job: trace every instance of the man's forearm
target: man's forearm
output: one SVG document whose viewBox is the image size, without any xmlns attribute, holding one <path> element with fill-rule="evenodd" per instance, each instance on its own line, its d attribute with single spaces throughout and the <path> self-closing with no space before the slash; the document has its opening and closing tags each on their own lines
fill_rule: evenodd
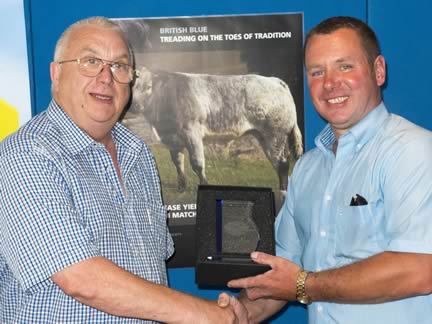
<svg viewBox="0 0 432 324">
<path fill-rule="evenodd" d="M 54 275 L 52 279 L 67 294 L 85 304 L 113 315 L 127 317 L 146 319 L 170 323 L 177 323 L 208 322 L 208 318 L 219 318 L 221 322 L 227 322 L 233 317 L 229 310 L 218 308 L 215 302 L 208 301 L 176 291 L 167 287 L 152 283 L 132 274 L 117 266 L 106 258 L 96 257 L 72 266 Z"/>
<path fill-rule="evenodd" d="M 379 303 L 406 298 L 419 295 L 427 295 L 432 293 L 432 255 L 428 254 L 393 252 L 384 252 L 358 262 L 337 268 L 309 274 L 305 283 L 306 293 L 312 301 L 322 301 L 338 303 L 359 304 L 366 304 Z M 251 256 L 254 261 L 260 264 L 266 264 L 272 267 L 272 270 L 257 276 L 233 280 L 228 283 L 229 288 L 246 288 L 245 292 L 249 300 L 269 299 L 291 301 L 296 301 L 297 280 L 300 272 L 298 265 L 286 259 L 258 252 L 254 252 Z M 254 305 L 249 307 L 252 316 L 256 316 Z M 259 311 L 267 310 L 264 308 Z"/>
<path fill-rule="evenodd" d="M 306 283 L 306 293 L 311 297 L 313 301 L 324 301 L 359 304 L 365 304 L 380 303 L 412 296 L 426 294 L 430 294 L 432 290 L 432 255 L 409 253 L 385 252 L 353 264 L 336 269 L 309 274 Z"/>
</svg>

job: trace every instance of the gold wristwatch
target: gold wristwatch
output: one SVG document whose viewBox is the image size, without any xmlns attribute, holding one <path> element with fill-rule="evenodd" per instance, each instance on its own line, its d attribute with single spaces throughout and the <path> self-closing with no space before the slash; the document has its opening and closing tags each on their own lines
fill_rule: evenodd
<svg viewBox="0 0 432 324">
<path fill-rule="evenodd" d="M 310 297 L 306 294 L 305 287 L 305 283 L 309 272 L 302 269 L 298 275 L 296 282 L 296 299 L 301 303 L 307 305 L 311 304 L 312 301 Z"/>
</svg>

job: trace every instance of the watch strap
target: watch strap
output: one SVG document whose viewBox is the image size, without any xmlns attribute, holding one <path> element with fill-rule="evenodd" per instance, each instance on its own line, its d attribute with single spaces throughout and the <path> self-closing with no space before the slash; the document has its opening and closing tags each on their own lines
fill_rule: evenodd
<svg viewBox="0 0 432 324">
<path fill-rule="evenodd" d="M 306 294 L 305 287 L 305 283 L 308 276 L 310 272 L 307 271 L 302 269 L 299 273 L 297 277 L 296 284 L 296 299 L 301 303 L 307 305 L 311 304 L 312 301 L 310 297 Z"/>
</svg>

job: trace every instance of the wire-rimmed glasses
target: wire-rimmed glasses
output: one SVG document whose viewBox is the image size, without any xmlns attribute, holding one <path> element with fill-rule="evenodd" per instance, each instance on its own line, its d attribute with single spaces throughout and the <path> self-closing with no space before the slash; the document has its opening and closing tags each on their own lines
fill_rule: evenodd
<svg viewBox="0 0 432 324">
<path fill-rule="evenodd" d="M 135 71 L 129 64 L 117 62 L 110 61 L 99 58 L 93 57 L 84 57 L 76 59 L 60 61 L 56 62 L 59 64 L 75 62 L 77 63 L 79 68 L 79 72 L 83 75 L 89 77 L 95 77 L 100 74 L 106 64 L 109 66 L 114 79 L 118 82 L 124 84 L 130 83 L 134 79 L 135 75 Z"/>
</svg>

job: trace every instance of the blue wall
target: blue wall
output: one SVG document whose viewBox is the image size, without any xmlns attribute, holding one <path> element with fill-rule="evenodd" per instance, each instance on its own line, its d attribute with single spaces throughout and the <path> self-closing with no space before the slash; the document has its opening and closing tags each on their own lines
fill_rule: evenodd
<svg viewBox="0 0 432 324">
<path fill-rule="evenodd" d="M 432 70 L 432 48 L 431 35 L 432 31 L 430 14 L 432 10 L 432 2 L 425 0 L 408 1 L 374 0 L 369 0 L 368 17 L 369 24 L 376 30 L 381 42 L 382 51 L 386 59 L 388 67 L 388 80 L 384 93 L 384 98 L 389 109 L 393 112 L 399 114 L 428 129 L 432 129 L 432 102 L 430 98 L 431 88 L 430 78 Z"/>
<path fill-rule="evenodd" d="M 432 105 L 429 99 L 430 86 L 428 81 L 432 71 L 432 45 L 430 41 L 431 28 L 428 20 L 432 7 L 432 3 L 427 0 L 408 1 L 382 0 L 239 0 L 200 1 L 196 0 L 174 1 L 153 1 L 131 0 L 119 2 L 114 0 L 94 1 L 75 0 L 71 1 L 37 0 L 24 0 L 29 48 L 29 57 L 32 93 L 32 104 L 33 114 L 45 109 L 50 99 L 49 63 L 52 59 L 55 43 L 63 30 L 75 21 L 88 16 L 101 15 L 114 18 L 135 17 L 157 17 L 211 15 L 291 12 L 303 12 L 305 32 L 325 17 L 340 15 L 351 15 L 366 21 L 375 29 L 381 42 L 383 52 L 388 64 L 388 81 L 384 94 L 387 105 L 390 110 L 406 117 L 428 129 L 432 129 Z M 198 289 L 194 282 L 194 269 L 187 268 L 169 270 L 170 283 L 172 287 L 197 295 L 215 299 L 219 291 Z M 313 139 L 324 124 L 314 111 L 306 89 L 305 92 L 305 115 L 306 149 L 313 147 Z M 306 312 L 304 308 L 295 304 L 269 322 L 274 323 L 306 323 Z"/>
</svg>

